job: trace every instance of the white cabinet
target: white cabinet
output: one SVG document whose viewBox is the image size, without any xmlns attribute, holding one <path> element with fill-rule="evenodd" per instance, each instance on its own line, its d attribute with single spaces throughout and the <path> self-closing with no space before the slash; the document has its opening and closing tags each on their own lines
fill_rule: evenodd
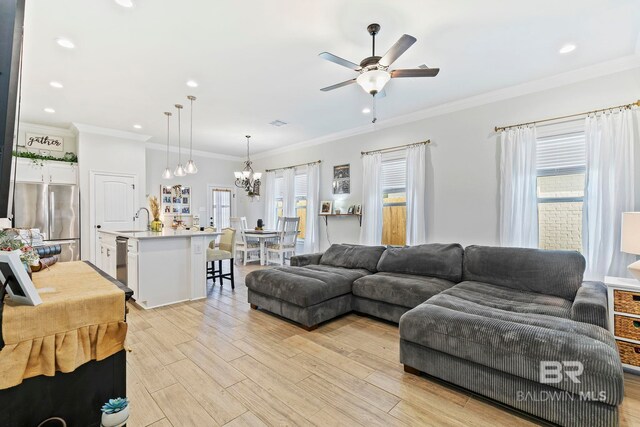
<svg viewBox="0 0 640 427">
<path fill-rule="evenodd" d="M 127 285 L 133 292 L 133 298 L 139 299 L 139 282 L 138 273 L 139 269 L 138 264 L 139 257 L 138 256 L 138 240 L 129 239 L 128 243 L 127 266 Z"/>
<path fill-rule="evenodd" d="M 51 162 L 46 162 L 46 165 L 48 172 L 49 183 L 62 184 L 77 184 L 77 165 L 72 163 L 49 161 Z"/>
<path fill-rule="evenodd" d="M 99 233 L 100 245 L 100 254 L 96 259 L 99 263 L 98 267 L 107 274 L 116 279 L 117 272 L 116 267 L 116 250 L 115 237 L 116 236 L 104 233 Z"/>
<path fill-rule="evenodd" d="M 35 161 L 25 158 L 17 158 L 16 165 L 16 182 L 22 182 L 45 183 L 45 166 L 43 161 Z"/>
<path fill-rule="evenodd" d="M 61 184 L 77 184 L 77 164 L 55 161 L 35 161 L 25 158 L 17 158 L 16 167 L 16 182 L 46 183 Z"/>
</svg>

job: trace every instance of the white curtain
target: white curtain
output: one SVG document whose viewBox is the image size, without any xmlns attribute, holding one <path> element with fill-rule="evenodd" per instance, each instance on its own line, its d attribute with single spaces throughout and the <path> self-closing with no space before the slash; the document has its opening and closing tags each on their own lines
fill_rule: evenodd
<svg viewBox="0 0 640 427">
<path fill-rule="evenodd" d="M 320 251 L 319 239 L 319 196 L 320 174 L 320 163 L 315 163 L 307 166 L 307 195 L 306 220 L 304 246 L 304 253 L 315 253 Z"/>
<path fill-rule="evenodd" d="M 380 245 L 382 238 L 382 216 L 383 212 L 382 187 L 382 164 L 380 152 L 363 156 L 363 182 L 362 223 L 360 237 L 360 243 L 364 245 Z"/>
<path fill-rule="evenodd" d="M 426 144 L 422 144 L 407 148 L 406 167 L 406 245 L 417 245 L 426 243 L 426 178 Z"/>
<path fill-rule="evenodd" d="M 626 266 L 634 260 L 633 256 L 620 252 L 621 237 L 620 232 L 622 212 L 634 210 L 634 122 L 637 118 L 636 111 L 624 110 L 623 111 L 587 117 L 585 123 L 587 162 L 587 168 L 585 188 L 585 202 L 583 206 L 583 252 L 587 261 L 587 270 L 585 277 L 591 280 L 603 280 L 604 275 L 627 276 Z"/>
<path fill-rule="evenodd" d="M 265 201 L 264 206 L 265 206 L 264 227 L 267 229 L 275 229 L 276 225 L 276 208 L 275 181 L 276 177 L 275 172 L 266 172 L 265 176 L 264 185 L 264 190 L 263 197 Z"/>
<path fill-rule="evenodd" d="M 283 217 L 293 217 L 297 216 L 296 214 L 295 187 L 295 168 L 288 168 L 283 170 Z"/>
<path fill-rule="evenodd" d="M 536 131 L 535 126 L 509 129 L 501 133 L 501 157 L 500 214 L 500 241 L 502 246 L 533 248 L 538 248 L 538 231 L 536 149 Z"/>
</svg>

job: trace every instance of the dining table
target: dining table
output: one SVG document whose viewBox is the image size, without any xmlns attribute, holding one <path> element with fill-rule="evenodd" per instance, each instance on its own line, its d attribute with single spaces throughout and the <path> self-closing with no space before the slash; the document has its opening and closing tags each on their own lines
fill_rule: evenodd
<svg viewBox="0 0 640 427">
<path fill-rule="evenodd" d="M 266 252 L 265 248 L 267 239 L 272 239 L 278 236 L 279 232 L 276 230 L 262 230 L 248 229 L 243 231 L 247 239 L 255 239 L 259 241 L 260 249 L 260 265 L 266 265 Z"/>
</svg>

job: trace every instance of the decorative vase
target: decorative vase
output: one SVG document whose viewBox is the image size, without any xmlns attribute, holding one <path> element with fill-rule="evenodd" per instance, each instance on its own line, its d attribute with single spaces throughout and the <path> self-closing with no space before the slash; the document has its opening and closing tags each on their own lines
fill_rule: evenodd
<svg viewBox="0 0 640 427">
<path fill-rule="evenodd" d="M 159 219 L 155 219 L 151 222 L 150 227 L 151 231 L 154 232 L 161 232 L 162 230 L 163 224 Z"/>
<path fill-rule="evenodd" d="M 109 414 L 107 413 L 103 413 L 101 419 L 101 427 L 116 427 L 123 426 L 129 418 L 129 405 L 123 409 L 121 411 Z"/>
</svg>

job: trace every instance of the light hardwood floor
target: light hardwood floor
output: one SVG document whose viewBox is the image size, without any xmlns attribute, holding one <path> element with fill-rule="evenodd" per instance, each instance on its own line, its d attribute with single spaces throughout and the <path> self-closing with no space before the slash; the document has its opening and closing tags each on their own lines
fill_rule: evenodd
<svg viewBox="0 0 640 427">
<path fill-rule="evenodd" d="M 398 326 L 354 314 L 326 323 L 313 332 L 308 332 L 282 319 L 261 311 L 250 310 L 243 276 L 258 266 L 237 267 L 236 290 L 231 292 L 228 280 L 222 290 L 218 284 L 211 289 L 207 299 L 145 311 L 130 303 L 127 366 L 127 394 L 131 401 L 130 427 L 245 426 L 284 425 L 349 426 L 515 426 L 536 425 L 530 421 L 465 393 L 422 377 L 404 373 L 398 361 Z M 621 409 L 621 425 L 640 426 L 640 377 L 626 374 L 626 397 Z"/>
</svg>

